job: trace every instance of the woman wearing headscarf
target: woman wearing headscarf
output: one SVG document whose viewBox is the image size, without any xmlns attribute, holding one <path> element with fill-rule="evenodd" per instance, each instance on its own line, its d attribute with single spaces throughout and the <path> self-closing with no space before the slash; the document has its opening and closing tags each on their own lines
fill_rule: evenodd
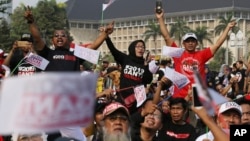
<svg viewBox="0 0 250 141">
<path fill-rule="evenodd" d="M 109 37 L 107 37 L 106 40 L 107 45 L 116 62 L 121 65 L 120 84 L 120 89 L 117 94 L 118 98 L 117 98 L 119 102 L 123 103 L 129 110 L 131 115 L 132 114 L 137 111 L 136 103 L 137 105 L 137 103 L 135 99 L 134 92 L 133 88 L 139 85 L 143 85 L 145 86 L 150 83 L 151 83 L 153 76 L 149 69 L 148 65 L 147 60 L 145 60 L 143 56 L 145 52 L 146 47 L 145 46 L 145 42 L 142 40 L 136 40 L 131 43 L 128 48 L 129 53 L 128 55 L 116 49 L 116 48 Z"/>
</svg>

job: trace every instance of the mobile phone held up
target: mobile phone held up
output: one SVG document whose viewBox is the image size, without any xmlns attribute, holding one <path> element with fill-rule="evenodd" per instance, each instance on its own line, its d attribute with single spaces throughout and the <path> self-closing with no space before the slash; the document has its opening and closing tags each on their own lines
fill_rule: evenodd
<svg viewBox="0 0 250 141">
<path fill-rule="evenodd" d="M 29 42 L 25 41 L 17 41 L 17 46 L 20 47 L 27 47 L 28 44 L 29 46 Z"/>
<path fill-rule="evenodd" d="M 162 11 L 162 0 L 156 0 L 156 11 L 159 15 Z"/>
<path fill-rule="evenodd" d="M 201 108 L 202 106 L 201 102 L 200 101 L 198 96 L 198 92 L 196 86 L 196 84 L 192 84 L 192 98 L 193 106 L 196 108 Z"/>
</svg>

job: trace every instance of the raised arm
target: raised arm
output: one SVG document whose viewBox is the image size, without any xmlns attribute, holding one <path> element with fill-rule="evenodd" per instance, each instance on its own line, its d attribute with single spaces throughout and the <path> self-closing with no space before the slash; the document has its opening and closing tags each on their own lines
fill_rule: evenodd
<svg viewBox="0 0 250 141">
<path fill-rule="evenodd" d="M 161 33 L 165 41 L 167 46 L 171 46 L 173 42 L 173 39 L 171 38 L 167 28 L 164 21 L 164 11 L 163 9 L 161 13 L 154 12 L 156 13 L 156 17 L 159 23 Z"/>
<path fill-rule="evenodd" d="M 157 86 L 156 91 L 153 97 L 153 102 L 154 104 L 158 104 L 159 103 L 161 99 L 160 96 L 162 89 L 163 88 L 167 86 L 170 87 L 172 85 L 172 81 L 167 78 L 168 77 L 163 76 L 160 81 L 159 80 Z"/>
<path fill-rule="evenodd" d="M 34 39 L 34 41 L 36 45 L 35 49 L 39 51 L 41 50 L 45 47 L 45 43 L 42 38 L 39 30 L 36 24 L 35 23 L 33 15 L 31 10 L 29 6 L 26 9 L 24 16 L 27 21 L 27 22 L 29 25 L 29 29 Z"/>
<path fill-rule="evenodd" d="M 10 49 L 9 53 L 5 59 L 3 63 L 3 65 L 8 66 L 9 68 L 10 64 L 10 61 L 13 55 L 14 50 L 17 48 L 17 41 L 15 41 L 12 46 L 11 51 Z"/>
<path fill-rule="evenodd" d="M 101 32 L 100 34 L 94 42 L 89 46 L 87 47 L 93 49 L 95 50 L 99 48 L 104 41 L 108 36 L 110 34 L 113 32 L 114 25 L 114 21 L 111 22 L 105 27 L 100 28 L 100 32 Z"/>
<path fill-rule="evenodd" d="M 214 141 L 229 141 L 229 137 L 215 122 L 212 118 L 213 117 L 208 116 L 207 112 L 204 108 L 198 109 L 192 106 L 191 108 L 202 120 L 207 126 L 210 130 L 212 133 L 214 137 Z"/>
<path fill-rule="evenodd" d="M 10 49 L 9 53 L 5 59 L 3 63 L 4 65 L 10 67 L 10 61 L 13 56 L 15 50 L 17 49 L 21 49 L 23 51 L 24 57 L 28 51 L 29 52 L 35 53 L 33 46 L 34 45 L 30 42 L 24 41 L 25 42 L 25 46 L 18 46 L 18 41 L 15 41 L 12 46 L 11 51 Z"/>
<path fill-rule="evenodd" d="M 231 21 L 227 26 L 223 32 L 222 34 L 214 45 L 210 47 L 212 54 L 215 54 L 216 52 L 221 46 L 226 39 L 228 35 L 228 33 L 236 24 L 236 22 L 235 21 Z"/>
</svg>

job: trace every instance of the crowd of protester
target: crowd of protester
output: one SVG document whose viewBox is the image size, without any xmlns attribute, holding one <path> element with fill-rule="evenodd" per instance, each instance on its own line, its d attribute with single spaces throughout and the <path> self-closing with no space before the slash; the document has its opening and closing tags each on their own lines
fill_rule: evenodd
<svg viewBox="0 0 250 141">
<path fill-rule="evenodd" d="M 142 40 L 138 40 L 132 41 L 128 48 L 128 54 L 119 51 L 112 42 L 109 36 L 113 32 L 114 21 L 100 29 L 100 34 L 94 42 L 87 47 L 96 50 L 105 41 L 118 66 L 110 66 L 109 61 L 105 60 L 102 63 L 101 69 L 89 68 L 89 66 L 84 66 L 84 61 L 74 56 L 73 52 L 69 51 L 69 42 L 68 35 L 65 30 L 59 29 L 54 32 L 52 39 L 55 48 L 51 49 L 46 45 L 42 38 L 31 11 L 28 7 L 25 13 L 25 17 L 29 26 L 30 34 L 23 34 L 20 40 L 27 41 L 27 46 L 23 47 L 18 46 L 18 41 L 14 42 L 8 56 L 2 59 L 3 54 L 0 50 L 0 57 L 2 65 L 10 68 L 11 73 L 10 77 L 14 75 L 31 75 L 42 71 L 29 64 L 22 62 L 20 66 L 20 61 L 24 62 L 25 56 L 29 51 L 35 53 L 51 61 L 44 72 L 87 71 L 99 72 L 99 77 L 97 83 L 95 108 L 94 110 L 93 121 L 88 127 L 71 127 L 57 130 L 59 131 L 53 134 L 44 132 L 30 135 L 16 134 L 0 137 L 0 141 L 26 141 L 30 140 L 43 141 L 64 141 L 68 140 L 91 141 L 195 141 L 209 140 L 220 141 L 229 141 L 230 125 L 250 124 L 250 98 L 247 93 L 250 93 L 250 62 L 241 59 L 235 62 L 232 67 L 227 64 L 223 64 L 219 72 L 212 71 L 206 63 L 216 52 L 225 40 L 230 30 L 236 25 L 235 21 L 230 22 L 215 44 L 203 50 L 197 51 L 198 39 L 194 33 L 187 33 L 183 38 L 183 45 L 185 50 L 181 57 L 163 58 L 158 61 L 159 70 L 154 73 L 149 70 L 150 57 L 144 58 L 146 50 L 146 43 Z M 217 94 L 226 98 L 227 102 L 217 105 L 217 109 L 212 116 L 207 114 L 206 108 L 203 107 L 198 109 L 192 105 L 192 92 L 191 85 L 195 83 L 193 76 L 193 69 L 198 70 L 207 87 L 216 90 Z M 185 75 L 190 81 L 184 88 L 178 89 L 170 79 L 165 76 L 165 67 L 170 68 Z M 166 46 L 177 47 L 176 43 L 172 39 L 164 22 L 164 12 L 162 8 L 162 12 L 156 13 L 156 17 L 159 23 L 162 35 L 166 42 Z M 145 88 L 146 100 L 138 107 L 133 87 L 143 85 Z M 70 56 L 71 60 L 59 59 L 55 59 L 54 55 L 65 55 Z M 4 80 L 4 73 L 0 75 Z"/>
</svg>

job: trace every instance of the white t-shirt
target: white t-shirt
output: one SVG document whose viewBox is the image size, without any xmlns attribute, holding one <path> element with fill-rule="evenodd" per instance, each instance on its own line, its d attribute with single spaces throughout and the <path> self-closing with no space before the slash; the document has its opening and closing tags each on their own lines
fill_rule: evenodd
<svg viewBox="0 0 250 141">
<path fill-rule="evenodd" d="M 195 141 L 203 141 L 203 139 L 209 139 L 211 141 L 215 140 L 214 139 L 214 137 L 211 131 L 208 132 L 203 134 L 198 137 L 197 137 Z"/>
<path fill-rule="evenodd" d="M 197 137 L 195 141 L 203 141 L 203 139 L 209 139 L 211 141 L 215 140 L 214 139 L 214 137 L 211 131 L 208 132 L 203 134 L 198 137 Z M 230 133 L 229 129 L 223 129 L 224 132 L 228 134 Z"/>
</svg>

